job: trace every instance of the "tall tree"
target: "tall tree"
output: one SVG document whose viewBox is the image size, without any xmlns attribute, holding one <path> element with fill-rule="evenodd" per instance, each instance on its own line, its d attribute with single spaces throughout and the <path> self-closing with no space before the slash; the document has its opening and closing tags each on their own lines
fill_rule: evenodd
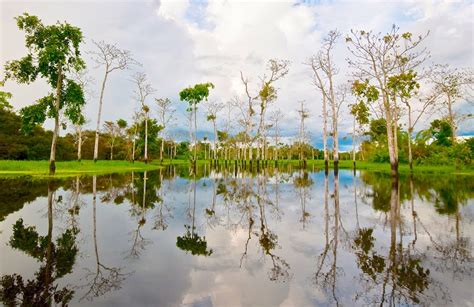
<svg viewBox="0 0 474 307">
<path fill-rule="evenodd" d="M 157 106 L 158 118 L 158 122 L 161 127 L 162 125 L 162 139 L 160 149 L 160 163 L 164 162 L 163 161 L 164 144 L 168 127 L 174 119 L 174 114 L 176 110 L 172 107 L 172 103 L 170 99 L 166 98 L 160 98 L 155 100 Z"/>
<path fill-rule="evenodd" d="M 250 119 L 249 123 L 251 124 L 247 129 L 247 134 L 249 134 L 252 127 L 253 120 L 252 119 L 256 113 L 252 105 L 257 101 L 259 101 L 259 121 L 257 127 L 257 132 L 251 143 L 255 140 L 259 143 L 259 147 L 257 150 L 257 161 L 261 158 L 265 160 L 266 132 L 265 117 L 270 103 L 274 102 L 277 98 L 277 90 L 274 85 L 274 83 L 287 75 L 289 71 L 290 62 L 286 60 L 270 59 L 267 65 L 267 73 L 260 77 L 261 83 L 258 89 L 258 93 L 255 95 L 250 93 L 249 84 L 249 80 L 245 77 L 241 71 L 241 80 L 244 86 L 246 95 L 248 102 L 248 113 L 247 117 Z M 251 159 L 252 148 L 249 149 L 250 159 Z"/>
<path fill-rule="evenodd" d="M 181 101 L 185 101 L 188 103 L 188 107 L 187 111 L 193 115 L 194 119 L 194 129 L 193 140 L 189 140 L 193 143 L 194 150 L 193 161 L 192 161 L 195 165 L 197 158 L 197 105 L 203 101 L 208 99 L 209 93 L 209 89 L 215 86 L 211 83 L 203 83 L 201 84 L 196 84 L 192 87 L 186 88 L 180 91 L 179 95 Z M 192 118 L 190 122 L 190 128 L 192 124 Z M 191 128 L 190 130 L 190 137 L 191 135 Z"/>
<path fill-rule="evenodd" d="M 93 56 L 93 60 L 100 66 L 104 66 L 104 77 L 102 83 L 100 94 L 95 137 L 94 150 L 94 162 L 96 162 L 98 157 L 99 139 L 99 134 L 101 117 L 104 94 L 107 80 L 109 74 L 116 70 L 121 70 L 128 69 L 133 64 L 138 64 L 132 57 L 131 52 L 117 48 L 116 45 L 107 43 L 103 41 L 97 42 L 93 41 L 97 48 L 97 51 L 90 52 Z"/>
<path fill-rule="evenodd" d="M 141 105 L 141 109 L 143 113 L 144 117 L 145 125 L 145 134 L 144 155 L 144 159 L 145 163 L 148 163 L 148 130 L 149 112 L 150 110 L 146 102 L 147 97 L 152 94 L 156 91 L 151 85 L 148 81 L 146 74 L 142 72 L 137 72 L 133 77 L 132 82 L 136 84 L 135 94 L 135 98 Z"/>
<path fill-rule="evenodd" d="M 45 78 L 54 91 L 46 96 L 40 99 L 34 104 L 21 109 L 22 123 L 25 131 L 30 131 L 34 126 L 44 123 L 47 117 L 54 118 L 54 127 L 51 145 L 49 171 L 51 175 L 55 173 L 56 148 L 59 131 L 61 113 L 74 124 L 83 120 L 81 109 L 85 103 L 83 90 L 77 82 L 69 78 L 68 74 L 73 71 L 79 71 L 85 68 L 85 64 L 81 57 L 79 47 L 83 40 L 82 33 L 80 29 L 65 22 L 47 26 L 37 17 L 26 13 L 16 18 L 18 27 L 26 33 L 25 41 L 28 52 L 26 56 L 18 60 L 10 61 L 5 65 L 6 79 L 13 78 L 18 82 L 28 84 L 36 80 L 38 76 Z"/>
<path fill-rule="evenodd" d="M 323 134 L 323 139 L 325 151 L 324 155 L 326 171 L 327 171 L 328 160 L 327 147 L 327 108 L 326 103 L 329 103 L 331 116 L 333 143 L 333 156 L 335 169 L 337 169 L 339 160 L 338 120 L 339 107 L 341 103 L 336 94 L 336 88 L 334 78 L 337 75 L 338 71 L 333 60 L 334 49 L 340 36 L 339 32 L 335 30 L 329 32 L 327 36 L 323 40 L 323 45 L 321 49 L 316 55 L 309 59 L 309 64 L 313 70 L 314 78 L 314 83 L 323 96 Z"/>
<path fill-rule="evenodd" d="M 392 175 L 394 176 L 398 175 L 398 142 L 397 137 L 399 113 L 400 109 L 396 97 L 388 86 L 389 78 L 400 73 L 400 67 L 402 62 L 406 71 L 413 70 L 421 64 L 425 60 L 427 55 L 426 50 L 417 48 L 427 35 L 421 35 L 416 38 L 409 32 L 399 34 L 399 27 L 393 26 L 391 30 L 384 35 L 380 33 L 375 33 L 371 31 L 361 31 L 351 30 L 351 33 L 346 37 L 346 41 L 348 48 L 352 55 L 352 58 L 348 60 L 349 66 L 353 69 L 356 82 L 353 88 L 359 88 L 355 93 L 363 96 L 366 94 L 375 94 L 368 98 L 369 103 L 375 103 L 380 112 L 386 120 L 387 139 Z"/>
<path fill-rule="evenodd" d="M 281 130 L 280 123 L 283 119 L 284 115 L 281 109 L 276 109 L 278 110 L 272 112 L 270 116 L 270 121 L 273 132 L 274 144 L 274 150 L 273 157 L 275 161 L 278 161 L 279 157 L 279 152 L 278 152 L 280 144 Z"/>
<path fill-rule="evenodd" d="M 301 162 L 302 160 L 305 166 L 306 164 L 306 159 L 304 155 L 305 146 L 307 137 L 306 135 L 305 126 L 305 120 L 309 117 L 309 113 L 308 109 L 304 106 L 304 101 L 300 101 L 300 108 L 298 109 L 298 113 L 300 118 L 299 137 L 299 158 Z"/>
<path fill-rule="evenodd" d="M 80 85 L 84 92 L 85 102 L 89 101 L 94 95 L 94 93 L 90 87 L 95 81 L 89 74 L 87 68 L 82 70 L 73 72 L 74 80 Z M 83 126 L 87 123 L 84 117 L 78 123 L 74 124 L 75 132 L 75 141 L 77 145 L 77 159 L 80 163 L 82 156 L 82 146 L 84 142 L 83 135 Z M 82 113 L 82 107 L 81 110 Z"/>
<path fill-rule="evenodd" d="M 217 144 L 218 138 L 217 131 L 217 127 L 216 123 L 217 119 L 217 115 L 224 107 L 225 106 L 221 103 L 211 100 L 212 101 L 208 101 L 206 105 L 207 109 L 207 121 L 211 121 L 213 125 L 214 136 L 213 145 L 213 159 L 217 161 Z"/>
</svg>

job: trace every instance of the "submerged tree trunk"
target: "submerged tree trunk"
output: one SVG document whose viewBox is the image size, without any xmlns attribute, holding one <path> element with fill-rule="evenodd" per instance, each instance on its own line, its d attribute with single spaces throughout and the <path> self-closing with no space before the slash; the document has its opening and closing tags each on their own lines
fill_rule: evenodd
<svg viewBox="0 0 474 307">
<path fill-rule="evenodd" d="M 353 123 L 353 127 L 352 142 L 352 155 L 353 165 L 354 171 L 356 168 L 356 119 L 354 115 Z"/>
<path fill-rule="evenodd" d="M 94 162 L 96 162 L 98 158 L 99 137 L 99 133 L 101 116 L 103 101 L 103 99 L 105 88 L 106 83 L 108 75 L 108 68 L 106 65 L 106 71 L 102 84 L 100 97 L 99 102 L 99 107 L 97 121 L 95 136 L 94 151 Z"/>
<path fill-rule="evenodd" d="M 62 70 L 62 66 L 59 66 L 58 69 L 57 85 L 56 90 L 55 109 L 56 113 L 55 114 L 55 120 L 54 118 L 55 123 L 52 140 L 50 153 L 49 174 L 54 176 L 56 167 L 55 165 L 56 151 L 57 140 L 59 132 L 59 115 L 61 99 L 62 87 L 63 77 Z"/>
</svg>

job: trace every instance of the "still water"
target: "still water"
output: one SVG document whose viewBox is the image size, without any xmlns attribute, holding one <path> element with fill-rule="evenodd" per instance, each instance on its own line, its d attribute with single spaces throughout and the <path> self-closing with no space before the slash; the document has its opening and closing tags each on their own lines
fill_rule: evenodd
<svg viewBox="0 0 474 307">
<path fill-rule="evenodd" d="M 205 165 L 190 177 L 188 168 L 172 167 L 152 172 L 83 177 L 54 181 L 24 179 L 0 179 L 0 288 L 3 304 L 97 306 L 297 306 L 436 305 L 473 306 L 474 272 L 472 240 L 474 235 L 474 182 L 472 177 L 440 175 L 402 176 L 397 183 L 384 173 L 341 170 L 337 176 L 312 169 L 302 170 L 286 166 L 251 173 L 227 169 L 211 170 Z"/>
</svg>

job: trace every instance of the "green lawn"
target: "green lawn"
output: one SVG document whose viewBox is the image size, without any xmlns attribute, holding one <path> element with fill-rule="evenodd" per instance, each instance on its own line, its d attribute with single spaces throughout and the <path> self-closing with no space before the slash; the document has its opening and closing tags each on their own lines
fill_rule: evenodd
<svg viewBox="0 0 474 307">
<path fill-rule="evenodd" d="M 90 160 L 84 160 L 80 162 L 74 161 L 64 161 L 56 162 L 56 173 L 55 177 L 63 177 L 74 176 L 80 174 L 100 174 L 122 172 L 126 172 L 134 170 L 151 170 L 158 169 L 160 166 L 155 162 L 150 164 L 146 164 L 142 162 L 138 162 L 132 163 L 128 161 L 98 161 L 95 163 Z M 5 177 L 28 175 L 39 177 L 49 177 L 49 161 L 26 161 L 0 160 L 0 176 Z"/>
<path fill-rule="evenodd" d="M 159 161 L 156 160 L 149 164 L 138 162 L 133 163 L 126 161 L 98 161 L 95 163 L 89 160 L 79 162 L 75 161 L 65 161 L 56 163 L 56 173 L 55 177 L 64 177 L 75 176 L 79 174 L 100 174 L 135 171 L 152 170 L 160 168 Z M 49 161 L 24 161 L 0 160 L 0 177 L 4 177 L 21 176 L 25 175 L 39 177 L 49 177 Z M 460 168 L 451 165 L 441 166 L 414 165 L 414 173 L 445 173 L 469 175 L 474 175 L 474 169 L 471 165 Z M 388 163 L 376 163 L 357 161 L 357 169 L 366 170 L 387 172 L 391 171 Z M 324 161 L 320 160 L 307 160 L 308 167 L 314 167 L 320 169 L 324 169 Z M 352 161 L 348 160 L 341 160 L 339 164 L 341 169 L 352 169 Z M 405 164 L 401 164 L 398 170 L 402 173 L 409 173 L 409 166 Z M 170 163 L 177 165 L 187 165 L 189 160 L 174 160 Z M 290 163 L 298 166 L 299 160 L 283 161 L 278 162 L 281 164 Z M 207 161 L 200 160 L 197 165 L 207 163 Z M 169 160 L 165 160 L 164 165 L 169 164 Z M 274 165 L 272 161 L 269 161 L 270 165 Z M 221 165 L 224 162 L 220 161 Z M 332 167 L 332 162 L 329 166 Z"/>
</svg>

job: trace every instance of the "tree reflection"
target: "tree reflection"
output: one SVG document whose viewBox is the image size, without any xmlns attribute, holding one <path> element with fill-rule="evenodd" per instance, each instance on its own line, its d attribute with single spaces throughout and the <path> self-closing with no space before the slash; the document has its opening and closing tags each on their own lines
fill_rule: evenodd
<svg viewBox="0 0 474 307">
<path fill-rule="evenodd" d="M 66 305 L 73 299 L 74 291 L 68 287 L 60 288 L 55 282 L 67 274 L 71 273 L 75 262 L 78 249 L 76 245 L 76 231 L 73 229 L 68 229 L 53 242 L 53 215 L 52 211 L 55 195 L 53 185 L 50 181 L 48 184 L 48 232 L 46 236 L 40 236 L 34 226 L 25 226 L 22 219 L 17 220 L 13 227 L 13 233 L 9 243 L 12 248 L 19 250 L 34 258 L 41 263 L 39 270 L 35 274 L 35 279 L 29 279 L 25 281 L 22 276 L 18 274 L 6 275 L 2 276 L 0 297 L 5 305 L 12 306 L 19 304 L 23 306 L 47 306 L 53 303 L 57 304 Z"/>
<path fill-rule="evenodd" d="M 299 175 L 294 180 L 294 185 L 297 190 L 299 196 L 301 208 L 301 217 L 300 221 L 303 225 L 303 229 L 305 229 L 306 220 L 310 217 L 310 213 L 306 211 L 306 206 L 309 196 L 309 188 L 313 183 L 313 181 L 306 170 L 301 170 Z"/>
<path fill-rule="evenodd" d="M 410 248 L 404 248 L 402 241 L 402 226 L 400 212 L 400 199 L 398 178 L 394 177 L 391 182 L 389 219 L 390 229 L 390 246 L 388 255 L 384 255 L 374 250 L 375 243 L 374 232 L 374 228 L 362 228 L 358 230 L 353 242 L 353 247 L 356 257 L 358 266 L 362 273 L 361 278 L 363 288 L 362 292 L 356 294 L 355 300 L 363 298 L 367 304 L 392 305 L 401 305 L 421 304 L 429 301 L 430 298 L 427 290 L 430 286 L 437 286 L 436 293 L 442 296 L 442 299 L 446 299 L 443 289 L 432 280 L 429 269 L 424 268 L 422 262 L 423 256 L 414 254 Z"/>
<path fill-rule="evenodd" d="M 132 245 L 129 252 L 127 258 L 137 259 L 140 257 L 141 253 L 151 241 L 145 239 L 141 233 L 141 229 L 146 223 L 146 214 L 147 208 L 154 208 L 156 202 L 161 200 L 157 194 L 155 188 L 157 183 L 154 177 L 152 188 L 147 190 L 147 170 L 143 174 L 143 180 L 137 184 L 137 189 L 138 193 L 142 193 L 135 198 L 135 188 L 136 187 L 132 186 L 132 200 L 138 202 L 141 195 L 141 204 L 132 203 L 132 215 L 138 216 L 138 220 L 137 227 L 132 233 L 132 240 L 131 238 Z M 140 183 L 142 184 L 142 188 L 140 190 Z"/>
<path fill-rule="evenodd" d="M 317 268 L 313 279 L 315 284 L 330 292 L 332 298 L 337 306 L 340 304 L 339 302 L 337 290 L 337 279 L 339 275 L 343 274 L 342 268 L 337 266 L 337 257 L 339 241 L 341 240 L 339 232 L 344 230 L 341 223 L 339 201 L 339 181 L 338 172 L 334 172 L 334 191 L 332 197 L 334 201 L 333 228 L 329 227 L 331 217 L 329 213 L 328 203 L 329 195 L 329 181 L 328 174 L 325 174 L 324 185 L 324 205 L 325 211 L 324 220 L 325 224 L 324 227 L 325 243 L 324 248 L 317 261 Z"/>
<path fill-rule="evenodd" d="M 103 295 L 111 291 L 121 289 L 121 283 L 132 273 L 122 273 L 122 268 L 105 266 L 100 260 L 97 236 L 97 217 L 96 213 L 97 191 L 97 180 L 96 176 L 93 176 L 93 203 L 92 207 L 93 213 L 93 235 L 95 259 L 96 266 L 95 270 L 89 270 L 86 279 L 88 280 L 87 284 L 81 287 L 88 289 L 81 299 L 87 298 L 89 300 Z"/>
<path fill-rule="evenodd" d="M 178 236 L 177 239 L 176 246 L 182 250 L 189 252 L 193 255 L 202 256 L 209 256 L 213 253 L 212 249 L 207 250 L 207 242 L 205 236 L 201 237 L 196 231 L 195 221 L 196 203 L 196 188 L 197 182 L 195 177 L 196 175 L 194 170 L 194 179 L 192 183 L 192 191 L 189 192 L 189 202 L 191 202 L 191 192 L 193 196 L 191 218 L 193 223 L 190 225 L 185 225 L 186 233 L 182 236 Z"/>
</svg>

